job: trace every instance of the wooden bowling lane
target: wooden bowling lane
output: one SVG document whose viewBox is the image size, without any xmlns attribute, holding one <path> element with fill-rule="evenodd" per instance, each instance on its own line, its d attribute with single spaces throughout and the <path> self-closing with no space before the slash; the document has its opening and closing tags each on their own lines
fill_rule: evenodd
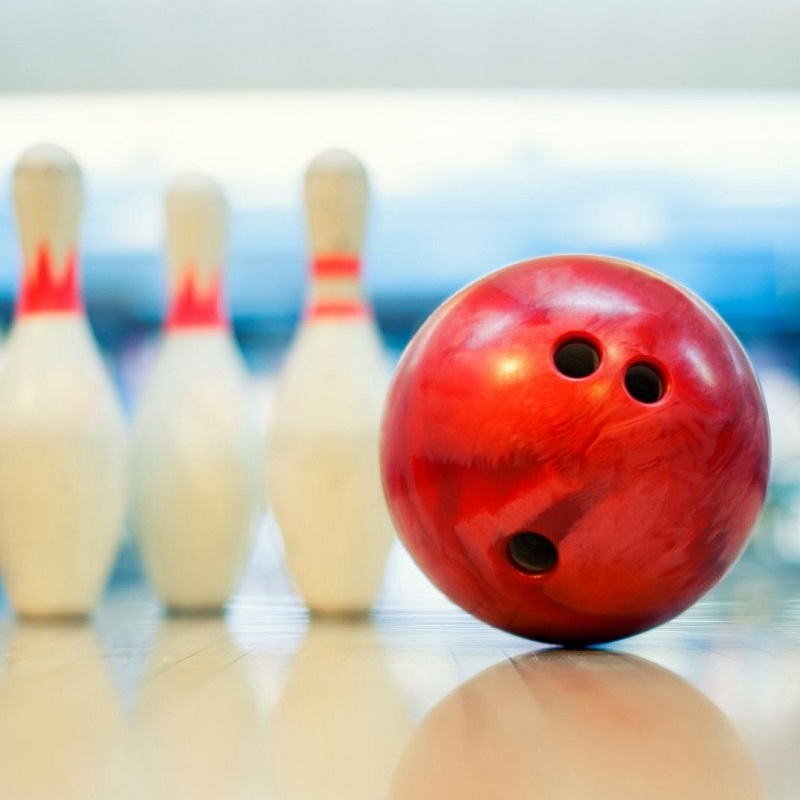
<svg viewBox="0 0 800 800">
<path fill-rule="evenodd" d="M 203 798 L 295 800 L 467 798 L 630 799 L 650 798 L 795 800 L 800 784 L 800 591 L 767 587 L 741 596 L 727 592 L 723 590 L 665 627 L 597 652 L 546 649 L 484 626 L 443 602 L 383 600 L 370 620 L 312 620 L 292 597 L 239 596 L 226 617 L 165 618 L 142 591 L 112 592 L 93 624 L 23 624 L 4 616 L 0 628 L 0 796 L 21 800 L 60 798 Z"/>
</svg>

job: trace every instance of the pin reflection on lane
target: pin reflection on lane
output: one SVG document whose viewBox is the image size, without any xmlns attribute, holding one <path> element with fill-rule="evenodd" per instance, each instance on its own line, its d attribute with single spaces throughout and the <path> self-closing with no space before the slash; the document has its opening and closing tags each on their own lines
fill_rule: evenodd
<svg viewBox="0 0 800 800">
<path fill-rule="evenodd" d="M 134 715 L 135 737 L 144 779 L 153 798 L 168 800 L 240 800 L 254 796 L 255 766 L 255 749 L 259 727 L 258 703 L 245 655 L 232 640 L 224 621 L 216 617 L 166 619 L 158 630 L 144 681 L 138 693 Z"/>
<path fill-rule="evenodd" d="M 394 768 L 411 731 L 411 720 L 402 692 L 392 673 L 386 652 L 372 623 L 367 620 L 318 619 L 312 619 L 303 642 L 291 662 L 286 682 L 269 726 L 267 744 L 268 796 L 277 800 L 376 800 L 386 795 Z"/>
<path fill-rule="evenodd" d="M 144 796 L 137 790 L 135 769 L 129 759 L 128 734 L 114 684 L 93 628 L 79 623 L 43 624 L 12 627 L 0 677 L 0 797 L 16 800 L 85 800 L 92 797 L 107 800 L 135 800 Z"/>
<path fill-rule="evenodd" d="M 757 800 L 765 795 L 756 766 L 730 721 L 706 696 L 673 673 L 644 659 L 616 653 L 547 651 L 505 661 L 486 670 L 445 697 L 421 723 L 400 760 L 389 795 L 394 800 L 422 800 L 447 797 L 482 800 L 495 797 L 556 800 L 668 800 Z"/>
</svg>

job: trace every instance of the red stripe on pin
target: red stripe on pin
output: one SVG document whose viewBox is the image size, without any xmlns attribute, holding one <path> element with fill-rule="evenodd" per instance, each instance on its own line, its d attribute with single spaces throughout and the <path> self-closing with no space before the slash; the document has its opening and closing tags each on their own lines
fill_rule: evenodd
<svg viewBox="0 0 800 800">
<path fill-rule="evenodd" d="M 360 258 L 358 255 L 348 254 L 338 255 L 320 255 L 313 258 L 311 264 L 311 270 L 313 278 L 357 278 L 360 274 L 361 269 Z"/>
<path fill-rule="evenodd" d="M 221 295 L 221 282 L 219 277 L 214 278 L 204 287 L 199 287 L 195 269 L 185 270 L 179 290 L 174 296 L 166 320 L 166 327 L 171 330 L 190 327 L 221 327 L 228 324 L 222 308 Z"/>
<path fill-rule="evenodd" d="M 326 300 L 316 302 L 309 306 L 306 311 L 306 318 L 310 320 L 329 319 L 333 318 L 337 319 L 356 318 L 360 318 L 370 316 L 371 312 L 369 306 L 362 300 Z"/>
<path fill-rule="evenodd" d="M 70 251 L 67 256 L 61 274 L 57 275 L 50 251 L 46 245 L 42 245 L 39 249 L 33 269 L 25 268 L 17 306 L 17 314 L 24 314 L 54 312 L 71 313 L 82 311 L 82 306 L 78 282 L 77 256 L 75 250 Z"/>
</svg>

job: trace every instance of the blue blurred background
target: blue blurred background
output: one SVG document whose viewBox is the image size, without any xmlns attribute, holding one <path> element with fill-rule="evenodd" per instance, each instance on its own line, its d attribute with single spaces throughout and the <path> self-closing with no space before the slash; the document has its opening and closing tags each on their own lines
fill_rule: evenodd
<svg viewBox="0 0 800 800">
<path fill-rule="evenodd" d="M 683 282 L 710 302 L 742 336 L 757 345 L 791 344 L 797 333 L 800 302 L 800 103 L 792 94 L 672 94 L 665 96 L 619 93 L 462 93 L 266 92 L 104 96 L 85 95 L 0 97 L 0 181 L 0 301 L 8 319 L 20 270 L 8 180 L 15 157 L 31 142 L 48 137 L 75 152 L 88 174 L 83 246 L 84 281 L 90 312 L 105 336 L 124 338 L 131 329 L 157 327 L 163 309 L 162 194 L 172 174 L 182 169 L 203 169 L 224 182 L 232 205 L 228 296 L 237 329 L 246 346 L 258 351 L 266 340 L 293 326 L 303 297 L 305 249 L 299 182 L 306 162 L 321 148 L 339 143 L 359 153 L 371 169 L 374 199 L 367 251 L 367 280 L 383 329 L 400 344 L 435 304 L 467 281 L 507 263 L 537 254 L 571 251 L 608 253 L 646 263 Z M 794 347 L 779 355 L 794 365 Z"/>
</svg>

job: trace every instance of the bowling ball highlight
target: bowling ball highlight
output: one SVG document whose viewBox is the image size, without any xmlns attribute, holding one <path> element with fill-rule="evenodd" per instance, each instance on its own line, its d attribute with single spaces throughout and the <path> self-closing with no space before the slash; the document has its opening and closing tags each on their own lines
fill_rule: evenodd
<svg viewBox="0 0 800 800">
<path fill-rule="evenodd" d="M 451 297 L 423 324 L 401 359 L 385 408 L 381 456 L 385 494 L 401 538 L 423 571 L 452 600 L 487 623 L 528 638 L 567 645 L 585 645 L 627 637 L 673 618 L 709 590 L 729 569 L 741 553 L 763 503 L 770 461 L 766 409 L 753 371 L 739 342 L 715 312 L 683 287 L 643 267 L 610 258 L 568 255 L 527 260 L 490 274 Z"/>
</svg>

